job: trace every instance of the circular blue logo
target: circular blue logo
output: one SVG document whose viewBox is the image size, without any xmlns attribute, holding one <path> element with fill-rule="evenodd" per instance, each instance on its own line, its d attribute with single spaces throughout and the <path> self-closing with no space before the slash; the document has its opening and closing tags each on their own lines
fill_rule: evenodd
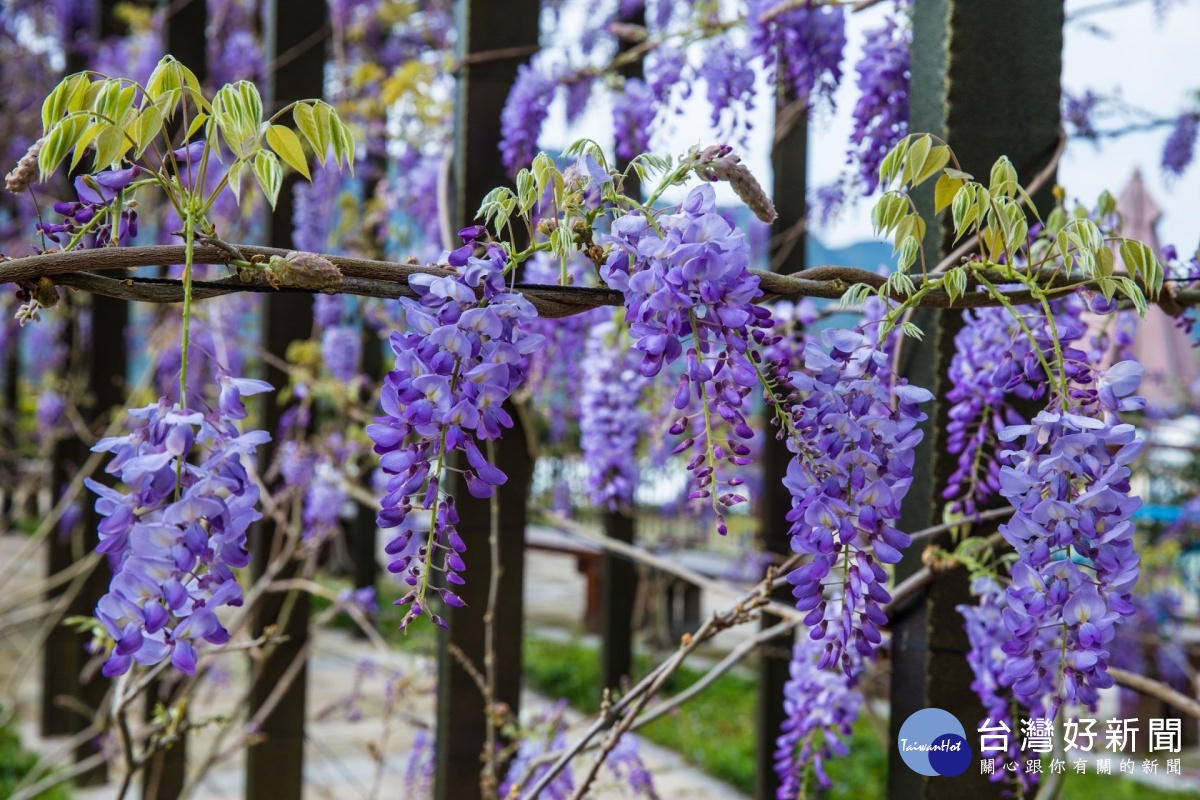
<svg viewBox="0 0 1200 800">
<path fill-rule="evenodd" d="M 963 726 L 953 715 L 939 708 L 927 708 L 915 712 L 905 721 L 900 730 L 897 744 L 904 763 L 912 770 L 922 775 L 952 777 L 962 774 L 968 767 L 973 757 Z"/>
</svg>

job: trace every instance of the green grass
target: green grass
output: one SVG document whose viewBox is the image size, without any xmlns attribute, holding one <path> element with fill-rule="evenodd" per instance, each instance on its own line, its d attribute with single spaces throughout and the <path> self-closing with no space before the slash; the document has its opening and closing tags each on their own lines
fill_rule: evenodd
<svg viewBox="0 0 1200 800">
<path fill-rule="evenodd" d="M 20 781 L 33 770 L 39 760 L 37 755 L 23 748 L 18 735 L 11 727 L 0 727 L 0 798 L 11 797 Z M 59 786 L 38 795 L 38 800 L 68 800 L 70 793 L 64 786 Z"/>
<path fill-rule="evenodd" d="M 738 674 L 726 674 L 699 696 L 671 714 L 647 726 L 639 732 L 644 738 L 676 751 L 705 772 L 750 795 L 754 788 L 754 726 L 758 690 L 755 681 Z M 524 673 L 527 687 L 553 697 L 566 699 L 570 705 L 587 714 L 599 710 L 599 667 L 597 650 L 584 644 L 529 637 L 525 640 Z M 834 786 L 822 796 L 831 800 L 858 800 L 886 795 L 887 747 L 864 714 L 853 728 L 850 755 L 830 761 L 826 768 Z M 1167 792 L 1118 776 L 1067 773 L 1060 799 L 1068 800 L 1200 800 L 1200 792 Z M 664 698 L 677 693 L 701 678 L 702 672 L 683 666 L 664 687 Z M 644 675 L 653 665 L 647 656 L 638 656 L 637 669 Z M 1165 761 L 1160 759 L 1159 770 L 1165 772 Z"/>
</svg>

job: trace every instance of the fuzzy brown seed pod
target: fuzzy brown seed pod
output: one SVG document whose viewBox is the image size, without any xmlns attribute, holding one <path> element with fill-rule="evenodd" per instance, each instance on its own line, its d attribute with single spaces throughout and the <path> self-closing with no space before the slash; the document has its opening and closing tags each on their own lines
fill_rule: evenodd
<svg viewBox="0 0 1200 800">
<path fill-rule="evenodd" d="M 286 257 L 272 256 L 267 266 L 268 270 L 273 273 L 280 286 L 284 286 L 317 290 L 335 287 L 341 284 L 343 276 L 338 267 L 322 256 L 312 253 L 300 251 L 291 251 Z"/>
<path fill-rule="evenodd" d="M 22 194 L 35 182 L 38 176 L 38 155 L 47 138 L 43 136 L 30 146 L 26 153 L 17 164 L 7 175 L 5 179 L 5 189 L 14 194 Z"/>
<path fill-rule="evenodd" d="M 704 149 L 692 155 L 696 163 L 695 170 L 698 176 L 707 181 L 727 181 L 735 193 L 761 221 L 771 224 L 777 217 L 777 212 L 771 200 L 753 175 L 728 145 L 716 145 Z"/>
</svg>

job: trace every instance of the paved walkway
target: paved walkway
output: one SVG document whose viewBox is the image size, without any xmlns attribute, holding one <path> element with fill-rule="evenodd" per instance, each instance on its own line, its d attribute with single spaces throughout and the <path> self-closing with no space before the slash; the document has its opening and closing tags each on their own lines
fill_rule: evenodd
<svg viewBox="0 0 1200 800">
<path fill-rule="evenodd" d="M 433 716 L 432 676 L 437 670 L 429 658 L 398 649 L 381 651 L 343 631 L 329 630 L 317 634 L 309 667 L 309 717 L 305 763 L 308 798 L 368 799 L 377 780 L 382 788 L 377 796 L 391 800 L 419 800 L 423 795 L 409 791 L 408 763 L 419 732 L 429 731 Z M 744 796 L 725 785 L 704 776 L 673 752 L 642 741 L 640 750 L 661 797 L 694 800 L 736 800 Z M 529 592 L 536 608 L 553 609 L 564 624 L 581 619 L 582 595 L 563 574 L 574 576 L 571 562 L 551 555 L 531 554 Z M 244 684 L 243 658 L 231 656 L 219 681 L 202 692 L 190 709 L 193 722 L 229 713 Z M 240 754 L 209 771 L 193 796 L 199 800 L 240 800 L 244 779 Z M 40 671 L 36 666 L 21 683 L 18 699 L 23 741 L 29 747 L 48 753 L 56 743 L 39 738 L 36 726 Z M 29 644 L 33 625 L 13 631 L 0 642 L 0 686 Z M 199 730 L 189 740 L 189 759 L 200 759 L 213 744 L 216 729 Z M 599 783 L 592 796 L 604 800 L 628 797 L 628 788 L 609 781 Z M 109 800 L 115 792 L 115 783 L 104 787 L 76 792 L 78 800 Z M 41 572 L 40 558 L 22 566 L 20 583 L 32 583 Z M 527 713 L 548 707 L 550 700 L 527 692 L 522 701 Z M 0 564 L 8 564 L 18 544 L 10 537 L 0 537 Z M 578 729 L 580 718 L 572 714 L 572 732 Z"/>
</svg>

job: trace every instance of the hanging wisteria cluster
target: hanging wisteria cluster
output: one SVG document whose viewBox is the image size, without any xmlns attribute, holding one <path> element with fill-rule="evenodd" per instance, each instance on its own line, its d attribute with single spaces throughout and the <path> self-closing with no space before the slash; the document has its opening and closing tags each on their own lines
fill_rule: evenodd
<svg viewBox="0 0 1200 800">
<path fill-rule="evenodd" d="M 401 299 L 404 331 L 393 333 L 391 343 L 396 356 L 395 369 L 386 377 L 380 401 L 385 415 L 367 428 L 388 479 L 379 517 L 380 527 L 400 529 L 385 550 L 396 558 L 388 567 L 414 588 L 396 603 L 409 606 L 400 628 L 424 613 L 443 626 L 442 618 L 431 611 L 427 596 L 433 571 L 441 572 L 450 585 L 463 582 L 465 544 L 455 529 L 458 519 L 453 496 L 440 485 L 447 467 L 460 474 L 473 497 L 487 498 L 507 477 L 482 454 L 478 442 L 496 439 L 514 422 L 502 405 L 523 380 L 522 358 L 542 346 L 543 337 L 523 329 L 536 317 L 536 310 L 521 294 L 508 291 L 504 283 L 505 255 L 501 247 L 481 243 L 487 232 L 479 225 L 459 232 L 465 244 L 448 256 L 448 264 L 459 269 L 455 277 L 412 276 L 410 283 L 420 299 Z M 442 600 L 455 607 L 463 603 L 448 585 L 437 589 Z M 454 466 L 448 461 L 455 451 L 466 461 Z M 472 254 L 478 244 L 486 250 L 482 258 Z M 428 514 L 414 519 L 414 510 Z"/>
<path fill-rule="evenodd" d="M 798 610 L 807 612 L 804 623 L 811 627 L 810 637 L 825 644 L 818 664 L 822 668 L 840 664 L 847 675 L 853 675 L 860 658 L 873 658 L 882 640 L 880 629 L 888 621 L 880 606 L 889 601 L 887 565 L 898 563 L 911 538 L 896 527 L 902 502 L 912 481 L 916 447 L 923 435 L 917 424 L 926 418 L 919 405 L 934 398 L 931 393 L 891 374 L 889 354 L 877 339 L 877 324 L 865 330 L 831 330 L 825 334 L 825 348 L 810 342 L 805 348 L 803 369 L 789 376 L 799 399 L 791 414 L 789 444 L 796 453 L 783 483 L 793 495 L 790 533 L 794 551 L 812 555 L 812 559 L 789 575 Z"/>
<path fill-rule="evenodd" d="M 259 518 L 259 489 L 246 471 L 247 458 L 270 437 L 264 431 L 239 432 L 236 422 L 248 416 L 241 397 L 272 390 L 266 382 L 219 374 L 220 396 L 216 409 L 200 410 L 170 405 L 165 401 L 129 412 L 133 429 L 128 435 L 100 440 L 92 449 L 113 454 L 105 470 L 120 477 L 128 492 L 117 491 L 87 478 L 86 483 L 99 497 L 95 507 L 104 518 L 99 527 L 100 543 L 96 551 L 106 554 L 115 565 L 109 592 L 100 600 L 96 613 L 115 645 L 102 671 L 110 676 L 126 673 L 134 662 L 151 666 L 169 657 L 176 668 L 188 674 L 195 672 L 198 640 L 220 645 L 230 637 L 215 613 L 222 607 L 242 605 L 242 589 L 233 570 L 249 565 L 246 536 L 249 526 Z"/>
</svg>

